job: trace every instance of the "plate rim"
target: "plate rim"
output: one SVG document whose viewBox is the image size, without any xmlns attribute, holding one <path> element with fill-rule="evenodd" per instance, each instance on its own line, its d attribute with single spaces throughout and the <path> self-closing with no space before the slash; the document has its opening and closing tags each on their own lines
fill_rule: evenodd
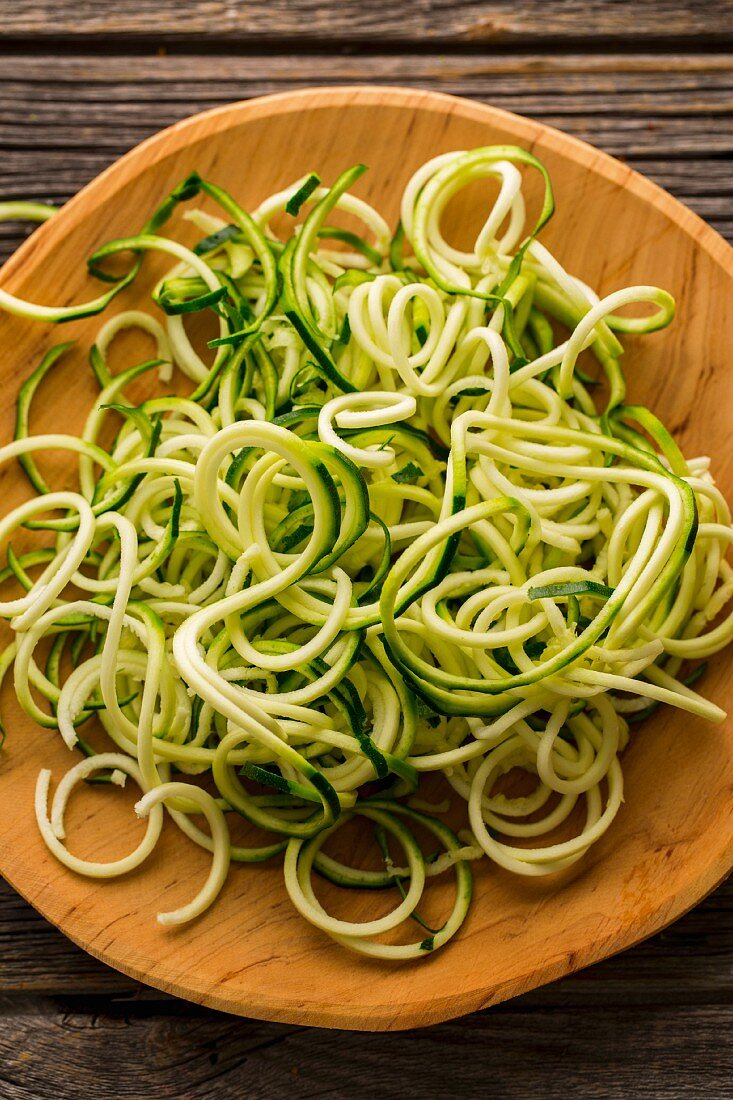
<svg viewBox="0 0 733 1100">
<path fill-rule="evenodd" d="M 300 100 L 318 99 L 331 106 L 343 98 L 345 108 L 356 102 L 385 99 L 409 109 L 430 102 L 443 105 L 445 112 L 479 120 L 489 117 L 505 121 L 515 129 L 525 130 L 530 147 L 541 136 L 561 155 L 574 161 L 587 170 L 596 171 L 660 209 L 728 272 L 733 277 L 733 246 L 700 216 L 658 184 L 614 156 L 577 137 L 545 123 L 489 104 L 443 92 L 402 86 L 360 83 L 305 87 L 230 102 L 187 116 L 147 137 L 112 162 L 60 207 L 55 217 L 40 225 L 0 267 L 0 280 L 18 278 L 19 268 L 58 223 L 58 215 L 63 212 L 65 219 L 75 215 L 111 175 L 125 172 L 159 145 L 167 145 L 166 155 L 186 145 L 184 135 L 200 126 L 208 128 L 213 122 L 215 134 L 228 126 L 216 124 L 234 113 L 258 118 L 296 111 Z"/>
</svg>

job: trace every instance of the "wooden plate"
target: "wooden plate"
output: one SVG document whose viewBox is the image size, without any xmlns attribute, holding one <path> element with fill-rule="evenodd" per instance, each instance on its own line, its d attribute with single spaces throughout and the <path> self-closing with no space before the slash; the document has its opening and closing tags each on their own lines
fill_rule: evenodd
<svg viewBox="0 0 733 1100">
<path fill-rule="evenodd" d="M 8 735 L 0 760 L 0 868 L 12 885 L 77 944 L 121 971 L 167 991 L 226 1011 L 273 1020 L 354 1029 L 393 1029 L 424 1025 L 478 1009 L 568 974 L 643 939 L 678 917 L 718 884 L 733 866 L 733 743 L 731 722 L 715 729 L 681 712 L 665 710 L 639 729 L 623 761 L 627 798 L 615 824 L 572 877 L 539 881 L 517 879 L 486 862 L 477 867 L 476 900 L 465 926 L 450 946 L 417 964 L 384 965 L 347 953 L 298 917 L 284 892 L 279 867 L 234 868 L 217 905 L 192 926 L 173 931 L 157 925 L 153 914 L 189 898 L 206 872 L 208 858 L 169 826 L 154 856 L 138 873 L 112 883 L 93 883 L 70 874 L 47 853 L 33 821 L 33 787 L 40 766 L 50 766 L 58 779 L 71 760 L 56 734 L 37 728 L 17 710 L 10 690 L 4 695 Z M 394 220 L 401 188 L 417 165 L 438 152 L 499 142 L 521 143 L 546 161 L 555 184 L 558 212 L 542 237 L 572 271 L 603 292 L 632 283 L 659 283 L 677 296 L 678 318 L 671 330 L 626 345 L 631 397 L 653 406 L 693 453 L 710 453 L 721 488 L 733 498 L 733 450 L 730 445 L 733 380 L 729 360 L 733 337 L 733 252 L 710 228 L 667 194 L 614 159 L 540 124 L 460 99 L 417 91 L 367 87 L 311 90 L 239 103 L 191 118 L 141 144 L 93 182 L 23 246 L 2 271 L 2 286 L 41 302 L 77 302 L 90 292 L 82 261 L 101 241 L 134 231 L 163 195 L 193 168 L 229 188 L 246 206 L 312 168 L 326 180 L 358 160 L 373 167 L 356 189 Z M 44 389 L 44 410 L 32 429 L 78 430 L 94 389 L 83 358 L 100 321 L 93 319 L 56 329 L 1 316 L 2 440 L 11 437 L 14 394 L 46 348 L 62 339 L 79 338 L 80 346 Z M 89 789 L 79 796 L 72 811 L 71 847 L 84 855 L 96 848 L 116 856 L 129 847 L 132 797 Z M 715 660 L 704 682 L 704 692 L 724 707 L 733 701 L 729 661 Z M 4 510 L 26 492 L 15 467 L 0 471 Z M 125 303 L 146 304 L 151 279 L 128 290 Z M 364 916 L 378 901 L 370 894 L 356 900 Z"/>
</svg>

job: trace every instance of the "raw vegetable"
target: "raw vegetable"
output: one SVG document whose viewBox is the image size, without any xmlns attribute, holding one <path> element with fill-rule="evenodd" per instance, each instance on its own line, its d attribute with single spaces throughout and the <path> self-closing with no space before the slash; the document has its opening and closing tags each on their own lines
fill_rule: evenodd
<svg viewBox="0 0 733 1100">
<path fill-rule="evenodd" d="M 703 458 L 687 459 L 653 411 L 627 403 L 619 334 L 652 332 L 671 322 L 675 303 L 661 288 L 635 285 L 599 298 L 535 239 L 554 209 L 550 180 L 542 164 L 521 148 L 502 146 L 440 155 L 421 167 L 404 190 L 397 232 L 350 190 L 365 170 L 357 165 L 326 188 L 314 172 L 247 212 L 223 189 L 192 174 L 161 204 L 138 234 L 110 242 L 89 258 L 89 270 L 111 286 L 83 306 L 41 307 L 0 291 L 0 307 L 29 319 L 62 322 L 100 312 L 144 270 L 147 252 L 167 253 L 176 263 L 151 292 L 156 313 L 120 311 L 101 327 L 89 357 L 100 391 L 80 435 L 29 435 L 32 405 L 43 400 L 43 378 L 77 351 L 68 343 L 53 348 L 20 391 L 14 442 L 0 448 L 0 463 L 18 460 L 36 495 L 0 521 L 8 563 L 0 579 L 21 589 L 0 603 L 15 637 L 0 659 L 27 714 L 83 754 L 51 792 L 51 773 L 39 774 L 35 812 L 44 842 L 72 871 L 109 878 L 140 866 L 154 848 L 166 817 L 213 856 L 209 876 L 190 903 L 158 919 L 173 925 L 198 917 L 214 901 L 232 864 L 284 858 L 285 886 L 297 910 L 316 927 L 355 951 L 386 959 L 424 958 L 454 936 L 470 908 L 471 861 L 484 857 L 519 875 L 545 875 L 570 866 L 609 828 L 624 798 L 621 759 L 634 720 L 663 702 L 715 723 L 725 714 L 691 687 L 698 673 L 685 666 L 719 651 L 733 635 L 730 513 Z M 83 780 L 122 786 L 129 776 L 139 787 L 147 831 L 132 854 L 110 863 L 80 860 L 65 845 L 64 813 L 75 784 Z M 470 251 L 445 240 L 440 220 L 448 202 L 476 179 L 499 188 Z M 362 923 L 330 916 L 315 893 L 313 872 L 345 888 L 395 891 L 392 914 Z M 124 328 L 141 328 L 157 342 L 156 358 L 111 374 L 107 348 Z M 78 490 L 57 491 L 45 481 L 34 458 L 41 450 L 67 451 L 78 467 Z M 377 866 L 338 860 L 324 847 L 348 823 L 371 841 Z M 433 928 L 418 911 L 430 878 L 455 875 L 454 905 Z M 203 195 L 220 213 L 185 206 L 202 239 L 192 250 L 162 233 L 177 208 Z M 522 169 L 539 172 L 546 190 L 539 219 L 526 236 Z M 437 772 L 454 791 L 454 832 L 420 785 Z M 194 348 L 186 322 L 206 310 L 219 320 L 208 358 Z M 54 546 L 15 554 L 10 540 L 19 527 L 53 532 Z M 230 824 L 238 814 L 269 836 L 249 848 L 231 842 Z M 0 216 L 46 220 L 49 207 L 0 204 Z M 158 390 L 138 405 L 129 398 L 130 386 L 158 371 Z M 97 754 L 81 729 L 97 720 L 109 745 Z M 109 274 L 108 260 L 128 256 L 122 277 Z M 99 442 L 111 420 L 119 429 L 109 448 Z M 411 917 L 416 931 L 385 939 Z M 617 311 L 644 303 L 633 319 Z"/>
</svg>

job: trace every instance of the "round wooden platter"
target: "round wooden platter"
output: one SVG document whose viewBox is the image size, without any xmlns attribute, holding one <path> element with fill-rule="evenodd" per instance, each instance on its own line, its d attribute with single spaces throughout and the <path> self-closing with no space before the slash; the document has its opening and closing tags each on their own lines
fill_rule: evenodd
<svg viewBox="0 0 733 1100">
<path fill-rule="evenodd" d="M 12 885 L 69 937 L 95 956 L 138 979 L 196 1002 L 243 1015 L 311 1025 L 382 1030 L 425 1025 L 490 1005 L 586 966 L 653 934 L 695 904 L 729 872 L 733 863 L 733 726 L 711 727 L 681 712 L 661 711 L 637 731 L 624 759 L 626 802 L 613 826 L 573 875 L 539 881 L 515 878 L 485 861 L 477 865 L 475 898 L 467 923 L 448 947 L 416 964 L 386 965 L 349 953 L 298 917 L 286 896 L 278 866 L 234 867 L 217 904 L 195 923 L 175 931 L 158 926 L 154 914 L 189 899 L 208 869 L 208 857 L 169 825 L 153 857 L 136 874 L 106 884 L 84 880 L 63 869 L 44 849 L 33 818 L 33 789 L 40 766 L 49 766 L 58 780 L 72 761 L 56 733 L 36 728 L 15 706 L 11 688 L 3 694 L 8 735 L 0 759 L 0 869 Z M 603 292 L 633 283 L 658 283 L 676 295 L 679 313 L 671 330 L 626 343 L 631 398 L 650 404 L 679 435 L 688 452 L 711 454 L 719 484 L 733 498 L 733 451 L 729 444 L 733 390 L 728 351 L 733 344 L 733 252 L 711 229 L 667 194 L 614 159 L 545 126 L 484 106 L 442 95 L 404 89 L 353 87 L 307 90 L 227 106 L 186 120 L 142 144 L 101 175 L 31 237 L 3 269 L 0 281 L 10 291 L 46 303 L 79 301 L 96 291 L 85 275 L 84 258 L 104 240 L 133 232 L 170 188 L 193 169 L 230 189 L 246 207 L 313 168 L 327 181 L 358 160 L 372 168 L 355 189 L 395 221 L 401 189 L 417 165 L 443 151 L 509 141 L 530 149 L 547 163 L 555 187 L 558 211 L 542 237 L 569 269 Z M 1 316 L 2 441 L 10 439 L 16 390 L 50 344 L 74 337 L 80 343 L 43 389 L 43 409 L 31 429 L 78 430 L 95 389 L 84 359 L 100 319 L 54 328 Z M 122 855 L 140 827 L 131 811 L 133 794 L 88 788 L 72 804 L 70 846 L 81 854 Z M 713 661 L 703 691 L 724 707 L 733 701 L 728 659 Z M 15 466 L 0 470 L 4 511 L 27 491 Z M 385 901 L 370 893 L 349 897 L 357 920 L 374 912 Z M 123 303 L 149 307 L 150 278 L 127 290 Z M 457 221 L 470 221 L 475 211 L 463 206 Z M 452 883 L 436 887 L 447 903 Z"/>
</svg>

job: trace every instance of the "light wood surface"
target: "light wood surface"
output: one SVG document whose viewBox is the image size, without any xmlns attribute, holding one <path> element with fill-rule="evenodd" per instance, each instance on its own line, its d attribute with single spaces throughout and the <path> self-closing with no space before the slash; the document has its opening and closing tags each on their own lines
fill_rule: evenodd
<svg viewBox="0 0 733 1100">
<path fill-rule="evenodd" d="M 615 824 L 572 878 L 539 883 L 518 881 L 486 863 L 478 868 L 476 897 L 469 920 L 452 946 L 415 966 L 386 967 L 346 954 L 292 911 L 277 868 L 235 870 L 218 904 L 193 926 L 172 933 L 155 924 L 154 911 L 180 903 L 206 872 L 206 857 L 170 830 L 142 872 L 111 884 L 90 883 L 66 872 L 45 852 L 32 820 L 32 789 L 39 766 L 50 765 L 58 777 L 69 764 L 68 754 L 54 734 L 36 729 L 7 702 L 9 734 L 0 764 L 0 869 L 17 889 L 78 944 L 135 978 L 212 1006 L 267 1019 L 361 1029 L 387 1029 L 422 1025 L 485 1006 L 568 973 L 648 936 L 693 905 L 722 879 L 733 864 L 733 749 L 729 725 L 714 729 L 678 713 L 663 712 L 641 729 L 625 758 L 626 803 Z M 726 309 L 733 281 L 731 250 L 712 230 L 665 193 L 610 158 L 543 126 L 475 104 L 429 93 L 391 89 L 350 88 L 296 93 L 225 107 L 179 124 L 136 149 L 71 201 L 59 217 L 37 232 L 3 270 L 2 285 L 46 302 L 80 300 L 89 289 L 79 260 L 105 238 L 136 229 L 147 210 L 193 167 L 234 191 L 247 204 L 313 166 L 326 178 L 361 158 L 374 169 L 357 188 L 394 218 L 400 188 L 415 167 L 434 152 L 500 141 L 516 141 L 545 159 L 555 182 L 559 212 L 544 238 L 574 272 L 604 292 L 630 282 L 659 282 L 678 297 L 678 318 L 672 330 L 629 344 L 626 363 L 632 397 L 652 405 L 679 434 L 688 449 L 713 454 L 720 485 L 731 496 L 733 463 L 727 441 L 732 396 L 725 351 L 733 336 L 733 318 Z M 3 317 L 0 327 L 7 352 L 0 366 L 0 380 L 9 398 L 48 345 L 73 334 L 81 348 L 47 388 L 47 414 L 33 427 L 78 427 L 93 390 L 81 354 L 99 324 L 94 319 L 54 331 Z M 78 805 L 70 823 L 85 821 L 78 851 L 97 838 L 123 848 L 131 804 L 89 793 Z M 731 697 L 725 659 L 715 660 L 705 682 L 705 692 L 724 706 Z M 0 471 L 0 487 L 8 505 L 24 491 L 15 470 Z M 3 439 L 11 434 L 10 400 L 4 402 Z M 144 283 L 127 293 L 127 302 L 140 301 Z M 367 897 L 358 901 L 364 914 L 373 902 Z"/>
</svg>

